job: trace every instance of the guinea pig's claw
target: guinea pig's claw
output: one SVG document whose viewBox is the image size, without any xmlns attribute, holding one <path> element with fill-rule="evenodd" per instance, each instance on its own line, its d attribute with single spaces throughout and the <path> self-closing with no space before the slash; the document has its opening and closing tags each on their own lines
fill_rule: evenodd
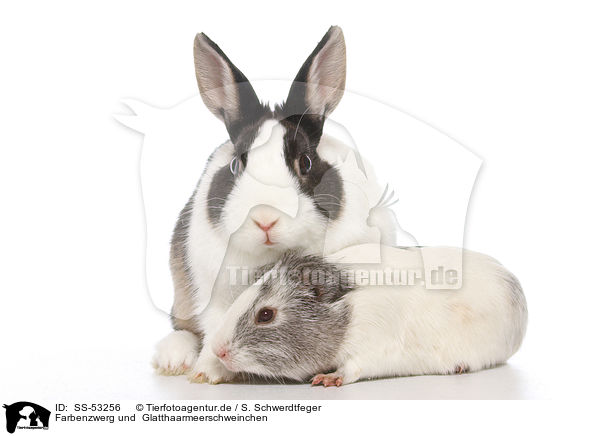
<svg viewBox="0 0 600 436">
<path fill-rule="evenodd" d="M 312 386 L 320 384 L 323 380 L 325 376 L 324 374 L 319 374 L 312 378 L 312 383 L 310 384 L 314 385 Z"/>
<path fill-rule="evenodd" d="M 315 376 L 312 380 L 312 384 L 313 386 L 321 384 L 325 387 L 335 386 L 338 387 L 343 384 L 343 378 L 335 373 L 330 374 L 319 374 Z"/>
<path fill-rule="evenodd" d="M 456 374 L 463 374 L 469 372 L 469 368 L 468 366 L 463 364 L 460 364 L 456 366 L 454 372 Z"/>
</svg>

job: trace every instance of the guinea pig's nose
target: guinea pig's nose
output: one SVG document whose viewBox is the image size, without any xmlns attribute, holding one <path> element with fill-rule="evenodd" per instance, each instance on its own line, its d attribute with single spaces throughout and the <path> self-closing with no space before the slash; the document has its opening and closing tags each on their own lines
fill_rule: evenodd
<svg viewBox="0 0 600 436">
<path fill-rule="evenodd" d="M 230 354 L 229 348 L 225 345 L 223 346 L 222 346 L 217 350 L 216 354 L 219 359 L 226 360 L 229 358 L 229 352 Z"/>
</svg>

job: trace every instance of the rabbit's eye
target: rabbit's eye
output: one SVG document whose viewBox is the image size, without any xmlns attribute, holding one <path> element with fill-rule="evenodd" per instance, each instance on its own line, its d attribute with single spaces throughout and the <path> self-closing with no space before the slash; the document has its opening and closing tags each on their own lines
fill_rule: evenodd
<svg viewBox="0 0 600 436">
<path fill-rule="evenodd" d="M 240 159 L 236 158 L 238 157 L 233 157 L 230 163 L 230 170 L 233 175 L 237 175 L 240 169 L 241 164 Z"/>
<path fill-rule="evenodd" d="M 243 153 L 239 156 L 240 157 L 234 156 L 232 159 L 230 163 L 230 170 L 233 175 L 236 175 L 240 173 L 242 169 L 246 166 L 247 158 L 247 152 Z"/>
<path fill-rule="evenodd" d="M 300 171 L 302 175 L 305 175 L 311 170 L 312 166 L 312 162 L 310 158 L 307 154 L 303 154 L 300 158 L 299 161 L 299 165 Z"/>
<path fill-rule="evenodd" d="M 276 311 L 273 309 L 265 307 L 266 308 L 262 308 L 257 312 L 256 317 L 256 323 L 261 324 L 263 324 L 271 322 L 274 320 Z"/>
</svg>

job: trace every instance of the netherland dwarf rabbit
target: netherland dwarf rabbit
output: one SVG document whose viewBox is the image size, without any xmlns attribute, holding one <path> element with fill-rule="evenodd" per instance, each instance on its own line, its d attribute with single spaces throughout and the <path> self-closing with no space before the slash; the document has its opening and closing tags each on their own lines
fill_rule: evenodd
<svg viewBox="0 0 600 436">
<path fill-rule="evenodd" d="M 324 122 L 339 103 L 345 87 L 345 41 L 340 27 L 331 27 L 300 69 L 284 103 L 272 109 L 259 101 L 250 83 L 214 42 L 203 34 L 197 34 L 194 44 L 196 76 L 201 96 L 208 109 L 224 122 L 230 139 L 214 151 L 193 194 L 179 216 L 172 239 L 171 264 L 175 295 L 171 316 L 174 331 L 159 343 L 152 363 L 160 374 L 178 374 L 189 372 L 191 381 L 220 382 L 234 375 L 222 365 L 209 347 L 202 348 L 202 344 L 211 343 L 215 331 L 232 302 L 247 286 L 230 282 L 230 274 L 241 267 L 254 268 L 277 261 L 285 251 L 294 248 L 321 255 L 361 243 L 374 242 L 394 243 L 395 219 L 388 209 L 377 204 L 384 192 L 367 162 L 357 171 L 356 156 L 353 149 L 323 134 Z"/>
<path fill-rule="evenodd" d="M 526 301 L 518 280 L 493 258 L 463 249 L 462 288 L 453 290 L 427 290 L 419 280 L 411 280 L 395 272 L 422 271 L 422 251 L 443 265 L 445 259 L 460 253 L 460 249 L 443 247 L 417 248 L 383 248 L 381 271 L 388 270 L 388 281 L 373 282 L 372 276 L 363 284 L 358 279 L 364 279 L 373 266 L 337 264 L 339 260 L 355 257 L 356 253 L 381 248 L 372 244 L 346 249 L 327 258 L 303 255 L 294 251 L 289 252 L 263 277 L 241 294 L 228 310 L 217 333 L 208 346 L 229 371 L 282 379 L 307 380 L 326 386 L 338 386 L 366 378 L 409 375 L 459 373 L 479 370 L 504 362 L 517 351 L 525 333 L 527 321 Z"/>
</svg>

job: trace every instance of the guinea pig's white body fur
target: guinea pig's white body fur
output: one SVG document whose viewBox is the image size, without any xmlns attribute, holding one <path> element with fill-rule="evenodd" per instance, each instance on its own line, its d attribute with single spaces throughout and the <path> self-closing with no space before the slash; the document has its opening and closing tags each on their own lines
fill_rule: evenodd
<svg viewBox="0 0 600 436">
<path fill-rule="evenodd" d="M 348 293 L 345 298 L 351 308 L 352 314 L 347 333 L 336 359 L 336 375 L 342 378 L 344 383 L 350 383 L 361 378 L 429 374 L 443 374 L 484 369 L 504 362 L 517 351 L 525 334 L 527 319 L 526 302 L 518 281 L 500 263 L 488 256 L 463 249 L 463 280 L 461 290 L 427 290 L 422 285 L 408 286 L 365 286 Z M 426 251 L 431 260 L 438 258 L 440 262 L 459 248 L 430 247 L 419 249 L 399 249 L 384 247 L 384 267 L 408 269 L 422 268 L 421 251 Z"/>
<path fill-rule="evenodd" d="M 228 311 L 212 345 L 214 351 L 229 347 L 227 363 L 237 371 L 273 377 L 284 377 L 301 380 L 313 377 L 313 384 L 339 385 L 367 378 L 432 374 L 446 374 L 484 369 L 504 362 L 517 351 L 525 334 L 527 319 L 526 301 L 518 280 L 498 262 L 482 254 L 463 249 L 462 288 L 452 290 L 430 290 L 418 281 L 413 285 L 357 285 L 327 307 L 318 317 L 323 320 L 323 336 L 341 328 L 323 313 L 339 313 L 338 318 L 346 320 L 344 306 L 349 309 L 344 333 L 330 341 L 330 348 L 337 351 L 328 361 L 303 360 L 302 353 L 311 354 L 311 349 L 297 349 L 287 363 L 275 370 L 266 367 L 270 362 L 261 364 L 237 334 L 250 335 L 255 343 L 268 332 L 257 325 L 255 334 L 248 331 L 256 328 L 250 324 L 244 328 L 241 319 L 252 319 L 253 312 L 262 307 L 275 308 L 278 317 L 271 328 L 276 329 L 290 322 L 290 314 L 299 308 L 290 306 L 290 290 L 281 285 L 279 291 L 267 292 L 254 285 L 241 294 Z M 442 266 L 448 258 L 456 258 L 462 249 L 446 247 L 406 248 L 381 247 L 377 244 L 367 244 L 339 251 L 325 259 L 332 264 L 344 260 L 343 268 L 357 271 L 390 269 L 395 270 L 423 270 L 423 255 Z M 347 264 L 350 260 L 362 258 L 368 252 L 381 250 L 381 265 Z M 262 350 L 285 361 L 285 353 L 273 348 L 274 339 L 269 339 Z M 302 342 L 302 333 L 309 325 L 291 325 L 296 331 L 296 342 Z M 317 313 L 313 302 L 313 307 L 305 306 L 304 310 Z M 313 342 L 316 351 L 323 338 Z"/>
</svg>

